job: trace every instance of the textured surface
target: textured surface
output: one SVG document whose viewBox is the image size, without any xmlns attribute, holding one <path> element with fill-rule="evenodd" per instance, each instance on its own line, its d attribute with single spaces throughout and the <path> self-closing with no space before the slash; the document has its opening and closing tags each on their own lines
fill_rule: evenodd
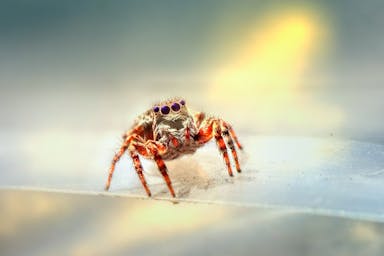
<svg viewBox="0 0 384 256">
<path fill-rule="evenodd" d="M 0 210 L 0 255 L 254 255 L 256 251 L 258 255 L 331 255 L 381 255 L 384 248 L 384 224 L 359 220 L 299 213 L 292 210 L 266 209 L 251 207 L 237 207 L 221 205 L 182 203 L 174 204 L 166 201 L 146 200 L 131 198 L 121 198 L 34 192 L 0 191 L 0 202 L 2 206 Z"/>
<path fill-rule="evenodd" d="M 214 142 L 200 149 L 194 155 L 166 162 L 179 200 L 211 202 L 244 205 L 283 206 L 289 208 L 298 208 L 305 211 L 314 211 L 331 214 L 352 216 L 384 221 L 384 149 L 383 145 L 329 138 L 258 136 L 239 135 L 244 144 L 245 150 L 240 156 L 243 172 L 232 178 L 228 176 L 224 163 Z M 83 191 L 94 193 L 102 193 L 110 161 L 113 155 L 113 141 L 108 141 L 109 134 L 83 139 L 82 150 L 62 152 L 67 158 L 59 165 L 49 157 L 41 158 L 39 154 L 44 155 L 44 148 L 31 152 L 29 158 L 13 155 L 16 151 L 22 153 L 26 146 L 21 144 L 19 149 L 6 152 L 8 161 L 19 158 L 24 160 L 15 162 L 13 167 L 3 166 L 0 176 L 3 187 L 9 186 L 59 189 L 70 192 Z M 130 157 L 124 156 L 118 164 L 112 182 L 110 194 L 126 195 L 144 197 L 145 193 L 135 172 Z M 150 188 L 155 198 L 169 198 L 168 190 L 152 161 L 143 159 L 143 165 Z M 67 138 L 66 144 L 75 145 L 80 139 L 75 134 L 71 139 Z M 38 149 L 40 145 L 36 144 L 34 149 Z M 37 164 L 36 159 L 40 160 Z"/>
</svg>

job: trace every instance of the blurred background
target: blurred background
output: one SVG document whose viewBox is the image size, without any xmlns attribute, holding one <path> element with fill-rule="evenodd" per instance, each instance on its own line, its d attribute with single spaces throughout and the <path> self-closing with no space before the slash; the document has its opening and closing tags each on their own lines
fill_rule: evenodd
<svg viewBox="0 0 384 256">
<path fill-rule="evenodd" d="M 289 205 L 291 198 L 303 194 L 304 189 L 319 183 L 327 175 L 339 175 L 340 180 L 349 175 L 370 174 L 369 179 L 352 180 L 353 185 L 344 191 L 343 205 L 330 203 L 326 200 L 313 200 L 310 194 L 304 204 L 298 200 L 297 205 L 325 208 L 350 209 L 363 209 L 369 214 L 371 210 L 379 217 L 383 214 L 380 185 L 384 178 L 384 124 L 382 120 L 384 91 L 382 70 L 384 65 L 384 2 L 379 0 L 359 1 L 255 1 L 248 0 L 194 1 L 117 1 L 83 0 L 79 1 L 1 0 L 0 5 L 0 154 L 0 187 L 28 187 L 79 190 L 98 192 L 102 190 L 110 160 L 121 142 L 120 135 L 130 127 L 135 117 L 149 108 L 157 101 L 176 96 L 184 97 L 190 108 L 221 117 L 229 121 L 248 144 L 248 170 L 258 165 L 261 170 L 274 170 L 277 178 L 285 168 L 292 170 L 288 186 L 299 189 L 283 200 Z M 142 190 L 129 161 L 123 160 L 112 184 L 115 189 L 134 188 L 142 196 Z M 0 212 L 0 216 L 12 216 L 26 210 L 15 207 L 23 195 L 3 192 L 2 199 L 10 212 Z M 194 164 L 207 155 L 207 166 L 216 170 L 212 176 L 226 174 L 214 164 L 219 159 L 212 146 L 196 155 Z M 356 198 L 366 203 L 366 197 L 347 197 L 357 186 L 372 199 L 367 205 L 353 203 Z M 207 198 L 214 202 L 221 195 L 204 191 L 191 196 L 195 199 Z M 261 195 L 268 199 L 255 202 L 278 202 L 285 190 L 278 193 Z M 297 175 L 315 174 L 318 180 L 306 180 L 305 185 L 297 181 Z M 340 194 L 340 183 L 334 182 L 329 197 Z M 46 195 L 42 202 L 63 202 L 60 198 Z M 191 164 L 182 161 L 169 164 L 170 169 Z M 76 207 L 81 204 L 75 198 L 62 204 Z M 373 225 L 375 235 L 381 234 L 383 228 Z M 264 158 L 252 160 L 254 150 Z M 253 191 L 255 186 L 251 181 L 245 191 Z M 13 234 L 5 228 L 0 229 L 0 234 Z M 153 165 L 144 161 L 145 168 L 153 170 Z M 382 244 L 374 248 L 380 256 Z M 216 184 L 225 184 L 226 180 L 215 180 Z M 318 186 L 316 191 L 322 191 L 325 187 Z M 17 217 L 12 223 L 22 223 Z M 241 198 L 246 205 L 249 198 Z M 97 198 L 90 205 L 98 205 Z M 258 181 L 269 183 L 269 179 Z"/>
<path fill-rule="evenodd" d="M 381 31 L 384 22 L 382 1 L 348 1 L 336 3 L 332 1 L 292 1 L 284 3 L 280 1 L 201 1 L 185 2 L 165 0 L 159 1 L 24 1 L 0 1 L 0 136 L 4 146 L 0 152 L 1 170 L 13 169 L 0 183 L 5 184 L 17 184 L 19 179 L 25 179 L 29 174 L 22 164 L 28 162 L 28 170 L 36 166 L 40 169 L 64 168 L 62 175 L 71 170 L 78 170 L 81 163 L 88 164 L 92 154 L 95 162 L 100 158 L 95 140 L 110 152 L 119 146 L 121 133 L 129 128 L 134 118 L 160 100 L 175 96 L 184 97 L 191 108 L 219 116 L 231 122 L 240 133 L 273 135 L 332 136 L 384 144 L 382 113 L 384 91 L 382 70 L 384 59 L 384 35 Z M 10 158 L 7 154 L 18 156 Z"/>
<path fill-rule="evenodd" d="M 192 107 L 222 116 L 234 123 L 239 130 L 250 132 L 276 134 L 325 135 L 332 134 L 383 142 L 383 124 L 379 115 L 383 105 L 382 69 L 384 60 L 384 36 L 381 30 L 384 22 L 382 1 L 352 1 L 335 3 L 331 1 L 292 1 L 285 3 L 278 1 L 195 1 L 191 2 L 169 1 L 52 1 L 19 1 L 1 1 L 0 43 L 1 131 L 27 133 L 45 137 L 61 131 L 64 137 L 72 132 L 89 133 L 108 130 L 126 130 L 134 117 L 160 99 L 176 95 L 185 97 Z"/>
</svg>

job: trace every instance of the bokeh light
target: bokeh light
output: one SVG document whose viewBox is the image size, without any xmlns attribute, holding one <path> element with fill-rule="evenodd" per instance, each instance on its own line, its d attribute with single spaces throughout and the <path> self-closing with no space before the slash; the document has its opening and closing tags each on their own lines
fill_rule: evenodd
<svg viewBox="0 0 384 256">
<path fill-rule="evenodd" d="M 237 40 L 239 46 L 233 49 L 228 49 L 227 61 L 220 70 L 214 72 L 210 92 L 210 98 L 215 102 L 222 104 L 226 102 L 237 105 L 234 115 L 238 116 L 238 111 L 241 110 L 242 124 L 249 123 L 249 118 L 256 125 L 258 130 L 272 132 L 287 130 L 303 131 L 303 125 L 308 130 L 337 130 L 343 119 L 343 112 L 337 107 L 314 100 L 309 92 L 308 77 L 320 54 L 328 44 L 330 29 L 324 19 L 314 10 L 302 7 L 296 8 L 291 8 L 274 10 L 260 18 L 253 24 L 249 24 L 248 34 L 239 39 L 228 38 L 228 40 Z"/>
</svg>

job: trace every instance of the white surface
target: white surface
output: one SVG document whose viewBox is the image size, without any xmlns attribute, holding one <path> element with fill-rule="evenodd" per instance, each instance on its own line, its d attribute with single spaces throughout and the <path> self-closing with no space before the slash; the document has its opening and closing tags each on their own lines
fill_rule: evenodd
<svg viewBox="0 0 384 256">
<path fill-rule="evenodd" d="M 240 155 L 243 172 L 232 178 L 228 175 L 218 150 L 213 142 L 208 144 L 193 155 L 166 162 L 179 200 L 185 200 L 246 205 L 280 206 L 304 210 L 384 221 L 384 145 L 337 139 L 332 137 L 326 138 L 260 136 L 239 135 L 246 149 Z M 114 151 L 120 146 L 115 133 L 92 135 L 88 134 L 54 135 L 63 141 L 52 141 L 32 136 L 29 140 L 23 139 L 24 143 L 11 143 L 9 148 L 1 147 L 1 168 L 0 181 L 2 187 L 28 187 L 67 190 L 72 192 L 83 191 L 102 193 L 107 174 L 107 170 Z M 128 157 L 124 156 L 118 164 L 112 182 L 110 194 L 137 196 L 142 197 L 145 193 Z M 151 161 L 142 159 L 145 173 L 154 198 L 168 198 L 169 194 L 165 184 Z M 10 136 L 2 136 L 2 140 L 10 142 L 17 138 Z"/>
<path fill-rule="evenodd" d="M 102 196 L 8 190 L 0 190 L 0 205 L 5 206 L 0 209 L 0 255 L 158 255 L 263 255 L 324 256 L 357 255 L 382 256 L 384 247 L 384 223 L 300 213 L 294 211 L 281 209 L 266 209 L 255 207 L 243 207 L 228 205 L 183 203 L 173 204 L 167 201 L 144 200 L 135 198 Z"/>
</svg>

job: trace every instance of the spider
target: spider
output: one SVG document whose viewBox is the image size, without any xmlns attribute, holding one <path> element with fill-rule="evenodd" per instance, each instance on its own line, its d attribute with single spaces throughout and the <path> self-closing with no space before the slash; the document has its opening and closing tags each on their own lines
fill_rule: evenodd
<svg viewBox="0 0 384 256">
<path fill-rule="evenodd" d="M 108 191 L 115 168 L 116 163 L 118 162 L 125 151 L 128 151 L 133 161 L 134 167 L 147 194 L 150 198 L 151 194 L 143 173 L 143 168 L 138 154 L 146 158 L 152 159 L 156 162 L 157 166 L 165 181 L 172 197 L 175 197 L 175 193 L 165 165 L 164 160 L 172 160 L 186 154 L 191 154 L 214 137 L 225 162 L 229 176 L 233 176 L 232 170 L 228 154 L 228 150 L 223 138 L 223 135 L 231 152 L 234 160 L 237 172 L 241 172 L 240 166 L 234 141 L 239 149 L 243 149 L 230 125 L 225 121 L 219 118 L 213 117 L 208 117 L 202 112 L 198 112 L 194 114 L 187 108 L 185 99 L 178 98 L 160 102 L 144 113 L 137 117 L 131 129 L 123 134 L 123 143 L 119 150 L 115 155 L 111 164 L 105 190 Z"/>
</svg>

